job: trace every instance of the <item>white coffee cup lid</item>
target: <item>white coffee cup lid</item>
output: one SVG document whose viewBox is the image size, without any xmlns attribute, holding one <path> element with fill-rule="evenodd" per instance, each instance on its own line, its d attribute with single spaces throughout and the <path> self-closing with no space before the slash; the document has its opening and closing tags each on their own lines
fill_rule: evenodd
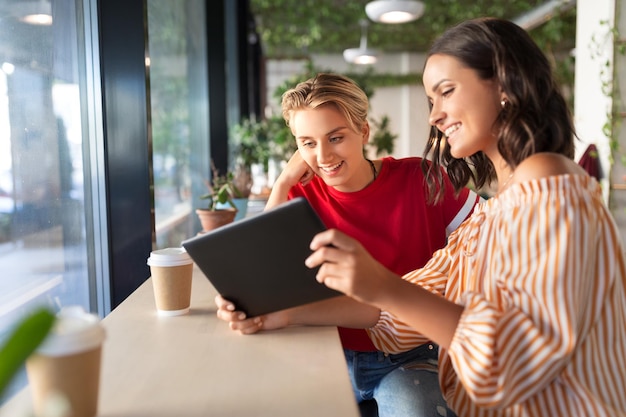
<svg viewBox="0 0 626 417">
<path fill-rule="evenodd" d="M 153 266 L 174 266 L 187 265 L 192 263 L 192 260 L 184 248 L 180 247 L 181 248 L 168 248 L 152 251 L 150 256 L 147 261 L 148 265 Z"/>
<path fill-rule="evenodd" d="M 105 331 L 98 316 L 94 314 L 88 313 L 80 306 L 65 306 L 56 316 L 56 320 L 51 331 L 42 344 L 37 350 L 38 353 L 49 356 L 62 356 L 87 351 L 95 348 L 101 345 L 105 338 Z"/>
</svg>

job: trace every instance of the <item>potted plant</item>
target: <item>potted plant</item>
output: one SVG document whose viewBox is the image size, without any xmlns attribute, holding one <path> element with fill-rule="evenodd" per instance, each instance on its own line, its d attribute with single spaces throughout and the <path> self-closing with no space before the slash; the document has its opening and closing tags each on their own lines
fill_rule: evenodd
<svg viewBox="0 0 626 417">
<path fill-rule="evenodd" d="M 202 227 L 202 233 L 209 231 L 229 223 L 233 222 L 238 211 L 237 207 L 234 200 L 242 196 L 234 181 L 234 174 L 230 171 L 223 175 L 219 175 L 214 165 L 212 168 L 213 173 L 211 182 L 206 181 L 208 192 L 200 197 L 200 199 L 209 201 L 206 207 L 196 209 L 196 213 L 200 220 Z"/>
<path fill-rule="evenodd" d="M 235 179 L 241 189 L 247 185 L 254 194 L 262 194 L 273 185 L 273 179 L 278 173 L 276 167 L 282 161 L 286 162 L 296 149 L 295 142 L 289 129 L 281 116 L 273 115 L 261 119 L 245 118 L 231 129 L 231 136 L 235 157 Z"/>
<path fill-rule="evenodd" d="M 262 172 L 265 172 L 267 164 L 268 152 L 267 136 L 265 132 L 265 124 L 263 120 L 245 118 L 240 122 L 233 126 L 231 130 L 231 139 L 235 158 L 234 179 L 235 183 L 244 196 L 249 197 L 255 185 L 255 179 L 253 175 L 253 166 L 258 165 L 262 167 Z"/>
<path fill-rule="evenodd" d="M 392 154 L 394 149 L 394 143 L 398 135 L 391 132 L 389 128 L 390 121 L 389 117 L 385 115 L 380 120 L 370 119 L 371 122 L 374 128 L 374 133 L 371 137 L 368 146 L 374 149 L 377 157 L 384 154 Z"/>
</svg>

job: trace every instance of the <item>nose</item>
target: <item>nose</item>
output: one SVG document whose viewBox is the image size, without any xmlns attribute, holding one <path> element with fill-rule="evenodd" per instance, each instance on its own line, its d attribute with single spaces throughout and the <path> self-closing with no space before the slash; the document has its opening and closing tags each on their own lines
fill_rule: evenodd
<svg viewBox="0 0 626 417">
<path fill-rule="evenodd" d="M 320 165 L 324 165 L 327 161 L 331 161 L 331 148 L 330 144 L 329 144 L 324 141 L 321 141 L 316 148 L 317 154 L 317 160 Z"/>
<path fill-rule="evenodd" d="M 444 117 L 444 113 L 441 108 L 441 105 L 438 104 L 434 102 L 431 106 L 429 117 L 429 124 L 435 127 L 442 122 L 442 121 Z"/>
</svg>

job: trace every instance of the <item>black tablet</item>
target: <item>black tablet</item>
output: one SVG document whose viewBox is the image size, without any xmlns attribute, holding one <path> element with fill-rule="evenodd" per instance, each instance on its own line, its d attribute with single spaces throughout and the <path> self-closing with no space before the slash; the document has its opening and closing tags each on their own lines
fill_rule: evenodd
<svg viewBox="0 0 626 417">
<path fill-rule="evenodd" d="M 315 278 L 318 268 L 310 269 L 303 263 L 311 253 L 309 246 L 313 236 L 327 228 L 305 198 L 299 197 L 255 216 L 237 221 L 182 242 L 183 246 L 199 268 L 223 297 L 233 302 L 239 310 L 244 311 L 248 317 L 252 317 L 341 295 L 342 294 L 317 282 Z"/>
</svg>

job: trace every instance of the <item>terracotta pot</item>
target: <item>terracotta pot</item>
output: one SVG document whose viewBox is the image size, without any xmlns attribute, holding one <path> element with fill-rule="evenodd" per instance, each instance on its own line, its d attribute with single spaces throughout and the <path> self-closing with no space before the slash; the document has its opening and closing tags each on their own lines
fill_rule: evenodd
<svg viewBox="0 0 626 417">
<path fill-rule="evenodd" d="M 232 208 L 226 209 L 211 210 L 207 209 L 196 209 L 196 213 L 200 220 L 202 226 L 203 232 L 206 232 L 217 228 L 230 223 L 233 222 L 235 217 L 238 211 Z"/>
</svg>

